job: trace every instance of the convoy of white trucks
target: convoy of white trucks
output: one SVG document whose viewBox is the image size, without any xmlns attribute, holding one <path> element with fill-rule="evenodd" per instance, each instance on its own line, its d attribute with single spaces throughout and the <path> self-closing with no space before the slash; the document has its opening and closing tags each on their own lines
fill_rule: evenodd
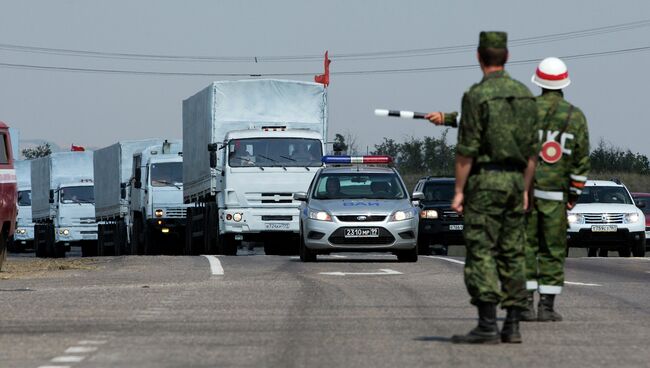
<svg viewBox="0 0 650 368">
<path fill-rule="evenodd" d="M 183 136 L 184 154 L 183 177 L 185 202 L 191 204 L 187 216 L 186 251 L 191 254 L 216 254 L 235 255 L 240 241 L 264 241 L 266 254 L 297 253 L 299 228 L 298 221 L 299 202 L 293 200 L 293 193 L 305 191 L 321 163 L 327 129 L 327 95 L 325 86 L 317 83 L 281 80 L 216 81 L 183 102 Z"/>
<path fill-rule="evenodd" d="M 48 156 L 32 160 L 31 165 L 32 205 L 32 216 L 35 226 L 34 246 L 37 257 L 63 257 L 73 243 L 79 243 L 82 248 L 82 255 L 90 255 L 95 253 L 97 236 L 97 225 L 95 218 L 93 171 L 93 152 L 60 152 L 53 153 Z"/>
</svg>

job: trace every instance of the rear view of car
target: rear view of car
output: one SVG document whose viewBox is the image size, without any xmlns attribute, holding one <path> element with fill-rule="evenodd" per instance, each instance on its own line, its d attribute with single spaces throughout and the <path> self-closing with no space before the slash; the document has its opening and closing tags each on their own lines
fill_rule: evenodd
<svg viewBox="0 0 650 368">
<path fill-rule="evenodd" d="M 307 193 L 297 193 L 294 198 L 302 201 L 300 213 L 300 230 L 301 234 L 300 255 L 302 261 L 315 261 L 318 254 L 328 254 L 334 252 L 389 252 L 397 255 L 399 261 L 408 262 L 417 262 L 417 240 L 418 209 L 414 206 L 401 178 L 395 169 L 387 167 L 368 166 L 363 163 L 378 164 L 384 162 L 389 164 L 390 158 L 386 157 L 382 160 L 374 156 L 364 156 L 365 159 L 346 156 L 324 156 L 323 161 L 326 165 L 359 163 L 353 166 L 331 166 L 320 169 L 313 180 Z"/>
<path fill-rule="evenodd" d="M 645 225 L 646 245 L 647 249 L 650 244 L 650 193 L 631 193 L 637 207 L 641 209 L 645 216 Z"/>
</svg>

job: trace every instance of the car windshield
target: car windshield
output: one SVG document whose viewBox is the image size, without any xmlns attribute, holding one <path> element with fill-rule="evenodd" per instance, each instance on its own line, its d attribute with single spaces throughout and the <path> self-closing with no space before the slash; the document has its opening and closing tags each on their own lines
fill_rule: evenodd
<svg viewBox="0 0 650 368">
<path fill-rule="evenodd" d="M 650 197 L 636 197 L 635 200 L 640 203 L 644 203 L 645 205 L 646 206 L 641 209 L 644 214 L 649 215 L 650 215 Z"/>
<path fill-rule="evenodd" d="M 60 189 L 60 203 L 94 203 L 94 186 L 72 186 L 70 187 L 64 187 Z"/>
<path fill-rule="evenodd" d="M 182 170 L 182 162 L 168 162 L 166 163 L 159 163 L 151 165 L 151 185 L 155 187 L 173 186 L 177 186 L 181 185 L 183 181 Z"/>
<path fill-rule="evenodd" d="M 19 191 L 18 194 L 18 205 L 21 206 L 31 206 L 31 191 L 29 190 L 25 190 L 23 191 Z"/>
<path fill-rule="evenodd" d="M 425 198 L 423 201 L 425 203 L 429 202 L 433 203 L 438 202 L 451 202 L 454 196 L 454 183 L 443 183 L 429 182 L 425 184 L 423 191 Z"/>
<path fill-rule="evenodd" d="M 577 202 L 578 203 L 603 203 L 626 204 L 633 204 L 633 201 L 624 187 L 616 186 L 589 186 L 584 188 Z"/>
<path fill-rule="evenodd" d="M 406 193 L 397 175 L 393 173 L 356 173 L 327 173 L 322 175 L 318 178 L 313 195 L 314 199 L 403 199 L 407 198 Z"/>
<path fill-rule="evenodd" d="M 253 166 L 266 167 L 316 167 L 321 166 L 322 150 L 322 145 L 320 141 L 316 139 L 290 138 L 260 138 L 256 139 L 245 139 L 231 140 L 228 146 L 228 159 L 230 167 L 249 167 Z"/>
</svg>

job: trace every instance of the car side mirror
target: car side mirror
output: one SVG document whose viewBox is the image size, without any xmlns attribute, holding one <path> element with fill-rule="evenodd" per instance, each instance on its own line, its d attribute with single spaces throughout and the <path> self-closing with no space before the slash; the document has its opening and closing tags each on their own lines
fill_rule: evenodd
<svg viewBox="0 0 650 368">
<path fill-rule="evenodd" d="M 423 192 L 413 192 L 412 195 L 412 200 L 415 201 L 420 201 L 425 199 L 425 196 Z"/>
<path fill-rule="evenodd" d="M 644 201 L 638 201 L 634 204 L 636 204 L 637 208 L 646 208 L 646 202 Z"/>
<path fill-rule="evenodd" d="M 307 194 L 304 192 L 297 192 L 293 194 L 293 199 L 299 201 L 306 201 L 307 199 Z"/>
<path fill-rule="evenodd" d="M 54 190 L 50 190 L 49 193 L 49 203 L 52 204 L 54 203 Z"/>
<path fill-rule="evenodd" d="M 209 151 L 210 168 L 215 169 L 216 169 L 217 165 L 217 152 L 215 151 Z"/>
<path fill-rule="evenodd" d="M 121 183 L 120 186 L 120 193 L 121 199 L 126 199 L 126 183 Z"/>
</svg>

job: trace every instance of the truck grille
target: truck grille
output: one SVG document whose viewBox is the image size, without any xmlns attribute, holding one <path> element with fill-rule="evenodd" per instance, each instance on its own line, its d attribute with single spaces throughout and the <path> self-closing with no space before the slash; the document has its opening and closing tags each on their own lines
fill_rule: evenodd
<svg viewBox="0 0 650 368">
<path fill-rule="evenodd" d="M 254 193 L 245 193 L 246 201 L 251 205 L 259 205 L 263 204 L 267 205 L 290 204 L 294 203 L 293 198 L 293 193 L 288 193 L 284 192 L 280 193 L 276 192 Z"/>
<path fill-rule="evenodd" d="M 167 218 L 186 218 L 186 215 L 187 209 L 183 207 L 174 207 L 172 208 L 165 208 L 164 211 L 164 216 Z"/>
<path fill-rule="evenodd" d="M 84 230 L 80 231 L 80 234 L 97 234 L 97 231 L 93 230 Z"/>
<path fill-rule="evenodd" d="M 293 216 L 277 215 L 264 215 L 262 216 L 261 217 L 262 221 L 291 221 L 293 220 Z"/>
<path fill-rule="evenodd" d="M 585 220 L 585 224 L 623 224 L 624 214 L 618 213 L 614 214 L 598 213 L 585 213 L 583 215 Z"/>
<path fill-rule="evenodd" d="M 336 216 L 337 219 L 342 222 L 379 222 L 383 221 L 387 217 L 384 215 L 346 215 L 342 216 Z"/>
</svg>

